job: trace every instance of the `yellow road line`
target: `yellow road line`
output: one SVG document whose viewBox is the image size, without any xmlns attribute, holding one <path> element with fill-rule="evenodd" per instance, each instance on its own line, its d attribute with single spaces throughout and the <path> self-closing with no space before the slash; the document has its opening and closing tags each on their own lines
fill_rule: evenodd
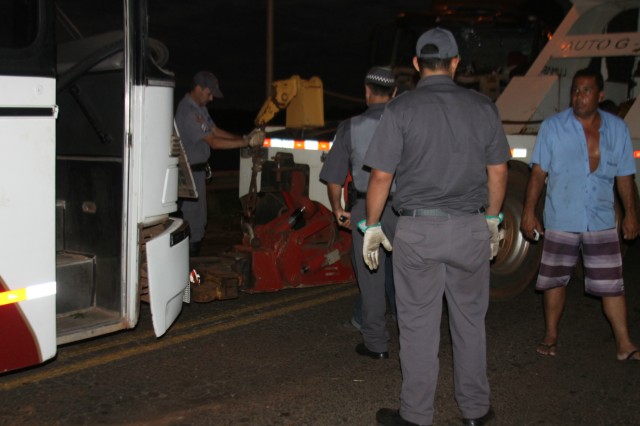
<svg viewBox="0 0 640 426">
<path fill-rule="evenodd" d="M 322 291 L 310 292 L 305 291 L 297 292 L 282 298 L 254 305 L 242 307 L 237 309 L 228 311 L 203 318 L 186 321 L 179 321 L 174 324 L 169 332 L 174 333 L 192 329 L 194 327 L 221 321 L 231 317 L 236 317 L 244 314 L 269 308 L 275 305 L 279 305 L 293 302 L 297 300 L 312 297 L 316 297 L 325 293 L 337 291 L 335 286 L 321 287 Z M 125 345 L 132 342 L 147 339 L 157 340 L 154 332 L 151 330 L 142 334 L 120 335 L 112 339 L 104 339 L 103 343 L 88 345 L 79 345 L 69 348 L 65 348 L 64 360 L 100 351 L 114 347 Z M 349 285 L 350 290 L 356 287 Z"/>
<path fill-rule="evenodd" d="M 45 367 L 41 370 L 18 377 L 14 379 L 0 382 L 0 390 L 8 391 L 27 384 L 58 377 L 86 369 L 103 365 L 116 361 L 150 352 L 160 350 L 174 345 L 181 344 L 202 337 L 277 317 L 337 300 L 357 294 L 357 289 L 354 285 L 347 289 L 293 305 L 284 307 L 255 316 L 250 316 L 223 323 L 177 336 L 167 336 L 160 340 L 151 341 L 143 346 L 128 347 L 120 350 L 93 357 L 82 361 L 78 361 L 66 366 L 52 366 L 52 368 Z"/>
</svg>

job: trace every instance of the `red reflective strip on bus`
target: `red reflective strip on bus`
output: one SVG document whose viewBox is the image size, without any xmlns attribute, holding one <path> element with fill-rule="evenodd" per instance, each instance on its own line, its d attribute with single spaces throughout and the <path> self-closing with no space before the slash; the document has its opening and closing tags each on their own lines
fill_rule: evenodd
<svg viewBox="0 0 640 426">
<path fill-rule="evenodd" d="M 0 373 L 5 372 L 38 364 L 43 361 L 40 353 L 39 346 L 32 327 L 28 324 L 27 319 L 20 307 L 16 302 L 27 299 L 26 289 L 14 290 L 10 290 L 0 275 Z"/>
<path fill-rule="evenodd" d="M 305 149 L 305 144 L 304 140 L 294 140 L 294 149 Z"/>
<path fill-rule="evenodd" d="M 635 150 L 633 154 L 636 159 L 640 158 L 640 150 Z"/>
<path fill-rule="evenodd" d="M 267 148 L 271 146 L 271 138 L 265 138 L 264 142 L 263 143 L 263 147 L 266 147 Z"/>
</svg>

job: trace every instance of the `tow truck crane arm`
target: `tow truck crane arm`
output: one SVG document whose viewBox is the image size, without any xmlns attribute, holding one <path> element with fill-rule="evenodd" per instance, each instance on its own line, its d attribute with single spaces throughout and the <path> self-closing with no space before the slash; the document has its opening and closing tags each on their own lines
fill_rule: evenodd
<svg viewBox="0 0 640 426">
<path fill-rule="evenodd" d="M 312 77 L 308 80 L 303 80 L 296 74 L 287 79 L 272 82 L 272 94 L 263 104 L 255 120 L 255 125 L 260 128 L 264 128 L 280 110 L 286 109 L 286 128 L 303 128 L 324 126 L 323 89 L 322 82 L 319 77 Z"/>
<path fill-rule="evenodd" d="M 295 74 L 289 78 L 272 82 L 272 95 L 267 98 L 257 115 L 254 123 L 257 128 L 264 129 L 279 111 L 286 108 L 286 129 L 303 129 L 324 126 L 323 86 L 320 78 L 315 76 L 306 81 Z M 253 219 L 256 207 L 257 183 L 257 174 L 261 172 L 263 159 L 258 149 L 253 149 L 251 153 L 253 163 L 249 191 L 245 196 L 241 198 L 245 220 L 243 227 L 247 233 L 252 233 Z"/>
</svg>

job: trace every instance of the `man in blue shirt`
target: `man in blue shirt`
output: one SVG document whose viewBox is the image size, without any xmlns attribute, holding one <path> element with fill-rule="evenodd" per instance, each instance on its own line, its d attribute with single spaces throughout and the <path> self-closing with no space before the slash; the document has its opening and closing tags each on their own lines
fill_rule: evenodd
<svg viewBox="0 0 640 426">
<path fill-rule="evenodd" d="M 622 273 L 622 261 L 614 208 L 614 182 L 617 187 L 625 212 L 622 229 L 624 239 L 636 239 L 639 229 L 635 207 L 633 175 L 636 171 L 629 131 L 624 122 L 615 116 L 597 108 L 604 98 L 602 74 L 585 68 L 574 75 L 571 91 L 571 108 L 547 118 L 541 126 L 533 153 L 531 174 L 527 189 L 521 224 L 522 233 L 529 238 L 536 239 L 534 234 L 545 235 L 542 259 L 536 289 L 544 292 L 544 301 L 546 332 L 537 349 L 538 354 L 556 356 L 560 319 L 565 305 L 567 285 L 581 248 L 585 269 L 585 292 L 602 298 L 604 312 L 612 327 L 617 345 L 617 359 L 622 360 L 640 360 L 640 351 L 630 340 L 627 324 L 627 314 Z M 547 185 L 544 213 L 545 231 L 535 214 L 535 208 L 546 181 Z"/>
</svg>

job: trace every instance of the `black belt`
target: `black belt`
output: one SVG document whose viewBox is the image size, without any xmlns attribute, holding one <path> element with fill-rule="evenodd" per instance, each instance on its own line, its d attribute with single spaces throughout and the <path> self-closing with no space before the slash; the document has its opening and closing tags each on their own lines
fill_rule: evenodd
<svg viewBox="0 0 640 426">
<path fill-rule="evenodd" d="M 202 163 L 194 164 L 190 165 L 191 171 L 197 172 L 198 171 L 202 171 L 206 170 L 208 163 L 204 162 L 206 163 Z"/>
<path fill-rule="evenodd" d="M 367 193 L 365 192 L 356 191 L 356 199 L 366 199 L 367 195 Z M 390 201 L 393 200 L 393 194 L 391 194 L 386 198 Z"/>
<path fill-rule="evenodd" d="M 400 216 L 421 217 L 431 216 L 432 217 L 448 217 L 465 215 L 472 214 L 481 214 L 485 213 L 485 209 L 486 208 L 482 207 L 474 211 L 468 212 L 447 212 L 443 210 L 439 209 L 400 209 L 398 212 Z"/>
</svg>

